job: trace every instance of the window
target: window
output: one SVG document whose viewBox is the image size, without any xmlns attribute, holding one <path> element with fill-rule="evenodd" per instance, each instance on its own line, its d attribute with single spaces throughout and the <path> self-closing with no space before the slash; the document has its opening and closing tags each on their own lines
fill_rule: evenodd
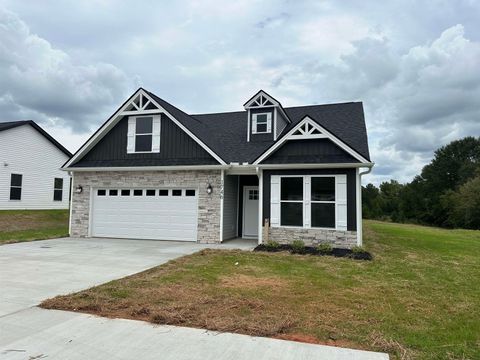
<svg viewBox="0 0 480 360">
<path fill-rule="evenodd" d="M 153 117 L 137 117 L 135 125 L 135 152 L 151 152 L 152 150 L 153 123 Z"/>
<path fill-rule="evenodd" d="M 195 196 L 195 190 L 186 190 L 186 196 Z"/>
<path fill-rule="evenodd" d="M 112 190 L 109 190 L 109 196 L 118 196 L 118 190 L 114 189 L 110 189 Z"/>
<path fill-rule="evenodd" d="M 282 226 L 303 226 L 303 177 L 283 177 L 281 180 L 281 199 L 280 217 Z"/>
<path fill-rule="evenodd" d="M 181 196 L 182 194 L 182 190 L 174 189 L 176 190 L 172 190 L 172 196 Z"/>
<path fill-rule="evenodd" d="M 169 190 L 167 189 L 162 189 L 160 190 L 159 191 L 159 196 L 168 196 L 169 194 Z"/>
<path fill-rule="evenodd" d="M 23 175 L 19 174 L 11 174 L 10 195 L 10 200 L 21 200 L 22 185 L 22 181 Z"/>
<path fill-rule="evenodd" d="M 55 178 L 54 181 L 54 189 L 53 200 L 56 201 L 62 201 L 63 195 L 63 178 Z"/>
<path fill-rule="evenodd" d="M 251 189 L 250 191 L 249 189 L 248 199 L 251 200 L 258 200 L 258 190 L 255 190 Z"/>
<path fill-rule="evenodd" d="M 311 177 L 311 227 L 335 228 L 335 177 Z"/>
<path fill-rule="evenodd" d="M 105 196 L 106 194 L 106 190 L 104 189 L 100 189 L 98 190 L 97 191 L 97 196 Z"/>
<path fill-rule="evenodd" d="M 126 189 L 122 189 L 124 190 L 121 190 L 121 196 L 130 196 L 130 190 Z"/>
<path fill-rule="evenodd" d="M 155 196 L 156 192 L 156 190 L 152 189 L 147 189 L 146 192 L 146 196 Z"/>
<path fill-rule="evenodd" d="M 271 131 L 271 115 L 273 115 L 269 112 L 270 113 L 257 113 L 252 115 L 252 133 L 255 134 L 266 133 L 270 133 Z"/>
<path fill-rule="evenodd" d="M 143 190 L 137 189 L 136 188 L 133 192 L 133 195 L 136 196 L 142 196 L 143 194 Z"/>
</svg>

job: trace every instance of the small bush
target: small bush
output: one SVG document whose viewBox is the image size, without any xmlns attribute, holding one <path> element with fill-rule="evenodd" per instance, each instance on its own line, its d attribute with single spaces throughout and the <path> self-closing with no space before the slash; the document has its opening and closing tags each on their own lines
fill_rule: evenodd
<svg viewBox="0 0 480 360">
<path fill-rule="evenodd" d="M 305 243 L 301 240 L 295 240 L 289 245 L 291 245 L 292 253 L 295 253 L 300 254 L 305 253 Z"/>
<path fill-rule="evenodd" d="M 353 246 L 351 250 L 353 254 L 360 254 L 368 252 L 362 247 L 360 246 Z"/>
<path fill-rule="evenodd" d="M 327 243 L 320 243 L 322 244 L 318 244 L 316 248 L 317 251 L 322 254 L 328 254 L 332 253 L 333 249 L 331 245 Z"/>
<path fill-rule="evenodd" d="M 266 249 L 271 251 L 274 250 L 278 249 L 280 246 L 280 244 L 276 241 L 272 240 L 268 240 L 265 244 Z"/>
</svg>

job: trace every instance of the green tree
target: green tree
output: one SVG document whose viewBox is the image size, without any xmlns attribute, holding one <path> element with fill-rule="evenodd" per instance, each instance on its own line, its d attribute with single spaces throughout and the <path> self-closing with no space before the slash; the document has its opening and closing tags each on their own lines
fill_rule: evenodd
<svg viewBox="0 0 480 360">
<path fill-rule="evenodd" d="M 445 204 L 444 206 L 449 209 L 448 212 L 448 224 L 454 227 L 458 227 L 472 229 L 480 229 L 480 175 L 468 181 L 465 184 L 461 185 L 457 191 L 449 191 L 442 199 Z"/>
</svg>

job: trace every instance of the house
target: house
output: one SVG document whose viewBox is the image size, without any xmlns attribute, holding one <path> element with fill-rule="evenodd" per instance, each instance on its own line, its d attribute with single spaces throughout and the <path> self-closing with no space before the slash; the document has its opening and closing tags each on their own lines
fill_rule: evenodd
<svg viewBox="0 0 480 360">
<path fill-rule="evenodd" d="M 38 125 L 33 121 L 26 121 L 0 122 L 0 210 L 17 209 L 65 209 L 69 208 L 70 177 L 67 173 L 61 170 L 62 165 L 73 155 Z"/>
<path fill-rule="evenodd" d="M 70 236 L 191 241 L 214 243 L 238 237 L 285 242 L 300 238 L 308 244 L 327 242 L 340 247 L 350 247 L 362 244 L 360 168 L 371 169 L 362 102 L 284 108 L 278 100 L 261 90 L 244 104 L 244 111 L 194 115 L 189 115 L 150 92 L 140 88 L 103 124 L 62 168 L 74 174 Z"/>
</svg>

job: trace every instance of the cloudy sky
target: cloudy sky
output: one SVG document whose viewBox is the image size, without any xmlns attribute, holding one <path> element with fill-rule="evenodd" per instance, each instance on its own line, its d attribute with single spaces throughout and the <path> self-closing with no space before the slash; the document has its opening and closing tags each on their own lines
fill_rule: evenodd
<svg viewBox="0 0 480 360">
<path fill-rule="evenodd" d="M 367 180 L 375 183 L 393 178 L 403 182 L 408 181 L 428 162 L 437 147 L 467 135 L 480 136 L 480 0 L 382 1 L 298 1 L 180 1 L 18 1 L 0 0 L 0 121 L 31 119 L 37 121 L 73 152 L 140 85 L 189 113 L 241 110 L 243 102 L 261 88 L 272 94 L 286 106 L 353 101 L 364 101 L 372 158 L 377 166 Z"/>
</svg>

